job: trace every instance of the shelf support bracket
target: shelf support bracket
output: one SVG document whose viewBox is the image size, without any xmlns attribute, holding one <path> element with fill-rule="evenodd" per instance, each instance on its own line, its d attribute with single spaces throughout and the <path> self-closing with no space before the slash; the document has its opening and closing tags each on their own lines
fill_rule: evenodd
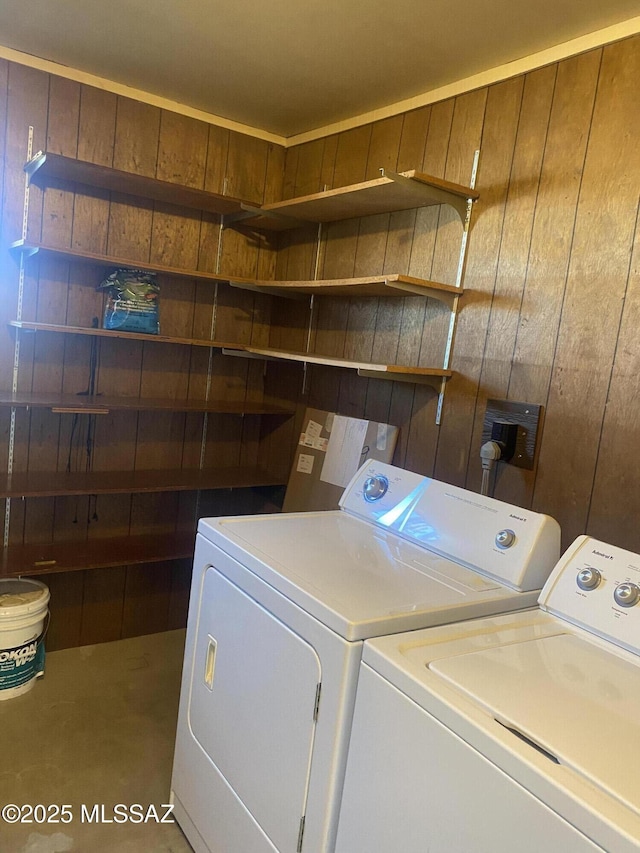
<svg viewBox="0 0 640 853">
<path fill-rule="evenodd" d="M 446 204 L 451 206 L 458 214 L 460 220 L 464 223 L 467 213 L 468 204 L 473 202 L 473 199 L 466 199 L 462 196 L 452 196 L 451 193 L 430 185 L 429 190 L 429 194 L 436 204 Z M 380 170 L 382 177 L 386 177 L 395 183 L 402 184 L 408 192 L 412 193 L 416 199 L 416 207 L 424 206 L 424 203 L 420 188 L 421 186 L 420 182 L 401 174 L 381 168 Z M 469 188 L 473 189 L 473 185 Z"/>
<path fill-rule="evenodd" d="M 243 211 L 225 216 L 225 223 L 227 227 L 237 224 L 241 224 L 245 221 L 257 217 L 265 217 L 281 224 L 283 230 L 287 230 L 299 227 L 309 223 L 304 220 L 300 220 L 296 218 L 287 216 L 274 211 L 265 210 L 258 206 L 253 206 L 242 201 L 241 206 Z"/>
<path fill-rule="evenodd" d="M 462 290 L 462 286 L 466 264 L 468 239 L 473 203 L 473 199 L 469 198 L 466 203 L 464 219 L 462 217 L 463 229 L 455 286 Z M 456 297 L 452 305 L 448 332 L 443 362 L 443 369 L 449 369 L 450 362 L 454 339 L 457 319 L 459 297 Z M 443 379 L 440 389 L 436 413 L 436 425 L 440 425 L 441 421 L 446 383 Z M 471 190 L 475 188 L 480 152 L 478 148 L 474 154 L 470 186 Z"/>
</svg>

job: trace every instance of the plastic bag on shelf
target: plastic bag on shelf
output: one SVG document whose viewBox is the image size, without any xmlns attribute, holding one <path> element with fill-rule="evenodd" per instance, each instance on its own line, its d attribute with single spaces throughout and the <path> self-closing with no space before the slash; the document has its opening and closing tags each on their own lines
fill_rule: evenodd
<svg viewBox="0 0 640 853">
<path fill-rule="evenodd" d="M 116 269 L 100 284 L 98 289 L 106 291 L 107 295 L 104 314 L 103 328 L 108 329 L 153 334 L 159 334 L 159 286 L 156 281 L 156 274 L 142 270 L 132 269 Z"/>
</svg>

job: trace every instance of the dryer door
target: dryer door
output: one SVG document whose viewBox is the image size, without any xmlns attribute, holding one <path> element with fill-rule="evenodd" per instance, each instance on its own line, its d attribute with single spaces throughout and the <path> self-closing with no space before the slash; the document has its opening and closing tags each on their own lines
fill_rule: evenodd
<svg viewBox="0 0 640 853">
<path fill-rule="evenodd" d="M 320 661 L 313 647 L 211 566 L 205 574 L 200 605 L 189 705 L 189 719 L 193 735 L 250 813 L 279 851 L 297 850 L 301 819 L 305 811 L 309 770 L 314 739 L 316 694 L 321 675 Z"/>
</svg>

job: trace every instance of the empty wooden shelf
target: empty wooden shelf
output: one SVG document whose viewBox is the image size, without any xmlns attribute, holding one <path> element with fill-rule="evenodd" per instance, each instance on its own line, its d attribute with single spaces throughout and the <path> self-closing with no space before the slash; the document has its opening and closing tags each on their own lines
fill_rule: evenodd
<svg viewBox="0 0 640 853">
<path fill-rule="evenodd" d="M 138 269 L 168 276 L 200 281 L 223 282 L 229 282 L 229 277 L 225 276 L 196 270 L 177 268 L 159 264 L 137 261 L 67 248 L 62 248 L 46 245 L 31 241 L 20 240 L 12 244 L 10 250 L 13 255 L 18 257 L 33 258 L 40 257 L 75 262 L 85 262 L 108 268 L 123 268 Z M 240 278 L 236 278 L 239 285 L 244 281 Z"/>
<path fill-rule="evenodd" d="M 263 280 L 249 281 L 237 278 L 230 279 L 230 284 L 236 287 L 283 297 L 318 296 L 375 297 L 418 295 L 438 299 L 451 307 L 453 300 L 462 293 L 463 288 L 400 274 L 384 275 L 354 278 L 296 281 L 283 280 L 279 281 Z"/>
<path fill-rule="evenodd" d="M 118 410 L 188 412 L 192 413 L 205 412 L 213 414 L 250 415 L 269 415 L 290 416 L 294 411 L 292 407 L 279 406 L 261 402 L 162 398 L 128 397 L 120 397 L 103 395 L 65 394 L 29 392 L 15 394 L 8 391 L 0 391 L 0 407 L 31 408 L 45 408 L 60 413 L 106 414 Z"/>
<path fill-rule="evenodd" d="M 250 210 L 254 215 L 246 218 L 244 223 L 267 230 L 287 230 L 300 226 L 306 222 L 331 222 L 352 218 L 434 205 L 447 204 L 453 207 L 463 222 L 466 217 L 469 200 L 476 200 L 480 195 L 473 189 L 413 170 L 397 174 L 380 169 L 382 176 L 376 179 L 266 205 L 258 209 L 244 205 L 245 209 Z"/>
<path fill-rule="evenodd" d="M 230 351 L 226 353 L 232 355 L 284 360 L 357 370 L 358 374 L 369 378 L 408 382 L 433 385 L 436 381 L 440 382 L 452 376 L 452 370 L 434 367 L 417 367 L 372 363 L 310 353 L 246 346 L 240 351 Z"/>
<path fill-rule="evenodd" d="M 34 576 L 57 572 L 114 567 L 192 558 L 195 538 L 195 532 L 178 532 L 170 534 L 139 535 L 91 539 L 92 540 L 38 544 L 10 545 L 2 550 L 0 577 L 25 575 Z"/>
<path fill-rule="evenodd" d="M 178 344 L 223 349 L 242 349 L 242 345 L 212 340 L 184 338 L 180 337 L 129 332 L 101 328 L 69 326 L 57 324 L 51 324 L 17 320 L 9 323 L 15 328 L 29 332 L 47 332 L 89 336 L 143 341 L 153 343 L 161 343 Z"/>
<path fill-rule="evenodd" d="M 247 466 L 209 469 L 152 470 L 77 472 L 40 472 L 34 471 L 5 474 L 0 480 L 0 498 L 47 497 L 70 495 L 84 495 L 192 491 L 283 485 L 282 477 L 277 477 L 260 468 Z"/>
<path fill-rule="evenodd" d="M 39 152 L 23 167 L 29 176 L 30 182 L 40 187 L 45 187 L 55 183 L 64 182 L 70 184 L 70 189 L 77 188 L 85 193 L 87 187 L 101 189 L 216 214 L 227 214 L 236 213 L 242 210 L 242 201 L 237 199 L 202 190 L 104 166 L 48 152 Z"/>
</svg>

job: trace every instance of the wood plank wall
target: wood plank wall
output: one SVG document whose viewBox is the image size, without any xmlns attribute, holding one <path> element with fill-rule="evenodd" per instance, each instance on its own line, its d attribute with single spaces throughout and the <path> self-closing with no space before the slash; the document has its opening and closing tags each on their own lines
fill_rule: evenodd
<svg viewBox="0 0 640 853">
<path fill-rule="evenodd" d="M 16 317 L 18 266 L 6 250 L 21 234 L 28 127 L 34 128 L 33 153 L 41 149 L 187 185 L 237 196 L 259 204 L 282 196 L 283 148 L 16 64 L 0 61 L 0 183 L 3 189 L 0 258 L 0 388 L 12 389 L 15 336 L 6 323 Z M 204 271 L 219 271 L 229 274 L 270 277 L 275 269 L 275 253 L 272 247 L 226 229 L 221 239 L 220 218 L 103 193 L 81 194 L 31 187 L 28 237 L 48 244 Z M 199 466 L 204 425 L 204 415 L 163 412 L 116 412 L 93 419 L 53 414 L 45 409 L 17 410 L 14 470 L 64 471 L 68 463 L 75 469 L 84 470 L 89 427 L 93 430 L 92 470 Z M 52 595 L 52 618 L 48 641 L 49 649 L 108 640 L 184 625 L 191 563 L 184 561 L 47 575 Z M 161 533 L 192 527 L 197 513 L 236 511 L 257 506 L 255 495 L 245 496 L 244 505 L 235 493 L 217 493 L 218 501 L 197 507 L 195 492 L 12 500 L 9 537 L 11 543 L 100 538 L 131 533 Z M 97 390 L 104 394 L 204 398 L 210 361 L 207 349 L 103 339 L 98 346 Z M 207 338 L 214 322 L 216 338 L 267 343 L 270 300 L 243 291 L 160 276 L 162 334 Z M 23 319 L 88 326 L 102 312 L 102 298 L 95 290 L 105 271 L 87 264 L 45 260 L 29 264 L 24 291 Z M 92 339 L 41 333 L 22 338 L 18 390 L 80 392 L 88 387 Z M 259 418 L 208 417 L 204 466 L 258 463 L 262 429 Z M 213 355 L 212 398 L 261 400 L 263 393 L 262 364 Z M 1 409 L 1 465 L 7 463 L 10 410 Z"/>
<path fill-rule="evenodd" d="M 637 452 L 640 372 L 640 291 L 637 217 L 640 181 L 640 115 L 637 92 L 640 75 L 640 37 L 633 37 L 456 98 L 287 150 L 284 192 L 289 197 L 375 177 L 380 165 L 399 170 L 414 168 L 468 184 L 475 149 L 482 149 L 476 184 L 481 198 L 473 213 L 462 307 L 459 317 L 452 366 L 458 372 L 447 387 L 441 428 L 435 427 L 435 393 L 429 388 L 362 379 L 320 367 L 310 371 L 309 404 L 397 424 L 402 429 L 396 464 L 478 491 L 481 478 L 479 452 L 486 399 L 497 397 L 544 405 L 546 412 L 537 467 L 533 473 L 502 465 L 497 478 L 494 496 L 553 515 L 562 525 L 564 546 L 583 532 L 640 552 L 640 456 Z M 461 228 L 451 213 L 427 209 L 336 223 L 323 231 L 319 278 L 401 272 L 453 283 Z M 441 306 L 413 297 L 398 300 L 326 301 L 316 310 L 312 340 L 318 353 L 426 364 L 441 354 L 447 314 Z M 315 232 L 289 237 L 278 256 L 278 278 L 304 278 L 313 276 Z M 289 313 L 273 318 L 271 343 L 301 345 L 305 318 L 293 319 Z"/>
</svg>

